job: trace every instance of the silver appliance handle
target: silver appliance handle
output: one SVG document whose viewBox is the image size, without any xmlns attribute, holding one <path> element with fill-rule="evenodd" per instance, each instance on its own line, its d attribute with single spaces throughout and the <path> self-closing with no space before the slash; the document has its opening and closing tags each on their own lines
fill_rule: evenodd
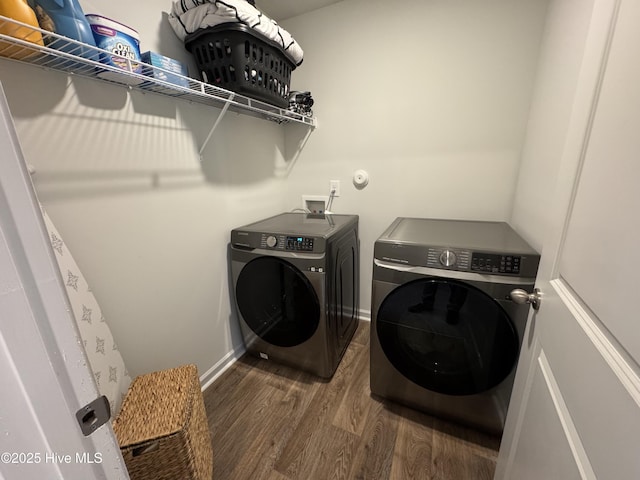
<svg viewBox="0 0 640 480">
<path fill-rule="evenodd" d="M 488 274 L 483 274 L 471 272 L 463 272 L 452 270 L 442 270 L 433 268 L 398 264 L 377 259 L 374 258 L 374 265 L 379 267 L 397 271 L 429 276 L 444 278 L 492 283 L 515 285 L 533 285 L 535 282 L 535 278 L 525 277 L 513 277 L 504 275 Z"/>
</svg>

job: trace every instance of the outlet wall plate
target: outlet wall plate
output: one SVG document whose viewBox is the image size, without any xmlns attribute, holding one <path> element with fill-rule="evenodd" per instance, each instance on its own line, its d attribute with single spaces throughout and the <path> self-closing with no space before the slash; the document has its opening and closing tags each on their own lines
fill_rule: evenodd
<svg viewBox="0 0 640 480">
<path fill-rule="evenodd" d="M 339 197 L 340 195 L 340 180 L 330 180 L 330 192 L 335 190 L 334 197 Z"/>
<path fill-rule="evenodd" d="M 303 209 L 312 213 L 324 213 L 324 211 L 328 202 L 329 198 L 327 195 L 302 195 L 302 209 Z M 322 206 L 318 206 L 318 202 L 321 202 Z"/>
</svg>

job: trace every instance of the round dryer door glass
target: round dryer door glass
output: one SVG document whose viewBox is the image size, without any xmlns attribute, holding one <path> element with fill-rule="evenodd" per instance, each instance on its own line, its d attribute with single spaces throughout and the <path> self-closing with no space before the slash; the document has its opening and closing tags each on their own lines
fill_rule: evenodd
<svg viewBox="0 0 640 480">
<path fill-rule="evenodd" d="M 258 336 L 270 344 L 282 347 L 288 347 L 300 344 L 312 337 L 319 325 L 320 307 L 317 295 L 312 285 L 300 270 L 287 261 L 274 257 L 259 257 L 246 264 L 240 273 L 236 285 L 236 297 L 239 310 L 245 322 Z"/>
<path fill-rule="evenodd" d="M 492 298 L 475 287 L 459 281 L 429 278 L 412 281 L 393 290 L 384 300 L 377 314 L 377 335 L 384 353 L 397 370 L 413 382 L 429 390 L 450 395 L 468 395 L 483 392 L 496 386 L 508 376 L 516 365 L 519 349 L 519 340 L 515 327 L 502 307 Z"/>
</svg>

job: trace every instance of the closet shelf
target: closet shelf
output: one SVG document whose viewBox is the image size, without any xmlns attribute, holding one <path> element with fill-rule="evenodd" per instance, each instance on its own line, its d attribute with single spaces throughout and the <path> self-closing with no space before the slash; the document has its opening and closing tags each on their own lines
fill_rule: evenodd
<svg viewBox="0 0 640 480">
<path fill-rule="evenodd" d="M 0 15 L 0 58 L 12 60 L 66 73 L 91 78 L 141 91 L 150 92 L 220 108 L 228 109 L 243 114 L 282 123 L 299 123 L 315 128 L 317 119 L 281 108 L 187 77 L 148 64 L 135 62 L 120 56 L 127 69 L 121 69 L 98 61 L 101 55 L 113 55 L 106 51 L 17 21 Z M 35 39 L 42 37 L 44 45 L 33 43 L 26 39 Z M 144 74 L 134 71 L 143 65 Z M 179 84 L 160 79 L 171 78 Z"/>
</svg>

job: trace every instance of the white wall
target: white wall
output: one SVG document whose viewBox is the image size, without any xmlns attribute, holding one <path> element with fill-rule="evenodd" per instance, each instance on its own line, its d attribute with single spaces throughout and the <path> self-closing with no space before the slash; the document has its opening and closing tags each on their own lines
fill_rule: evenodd
<svg viewBox="0 0 640 480">
<path fill-rule="evenodd" d="M 582 62 L 586 36 L 594 2 L 581 0 L 551 0 L 543 38 L 532 104 L 522 156 L 522 160 L 510 222 L 533 247 L 542 252 L 543 241 L 550 227 L 549 213 L 554 196 L 557 175 L 575 94 L 579 70 Z"/>
<path fill-rule="evenodd" d="M 328 194 L 330 179 L 341 179 L 342 196 L 334 202 L 333 212 L 360 214 L 362 251 L 361 308 L 370 309 L 371 261 L 374 241 L 396 216 L 408 216 L 492 220 L 510 219 L 547 1 L 502 0 L 476 1 L 411 0 L 394 4 L 378 0 L 347 0 L 283 22 L 305 50 L 304 64 L 293 73 L 292 89 L 310 90 L 315 102 L 314 109 L 320 127 L 313 133 L 287 183 L 287 205 L 300 206 L 302 194 Z M 367 169 L 371 178 L 369 186 L 358 192 L 351 183 L 354 170 Z"/>
<path fill-rule="evenodd" d="M 129 92 L 127 88 L 77 78 L 69 79 L 65 75 L 0 59 L 0 73 L 27 162 L 37 169 L 34 181 L 40 199 L 63 236 L 98 299 L 132 376 L 189 362 L 196 363 L 202 375 L 242 343 L 230 306 L 227 276 L 227 245 L 232 228 L 284 210 L 284 180 L 276 174 L 284 159 L 284 128 L 272 123 L 228 113 L 206 149 L 201 164 L 198 152 L 220 110 L 151 94 Z M 149 49 L 173 56 L 187 58 L 181 43 L 166 24 L 161 11 L 148 2 L 141 5 L 132 2 L 102 0 L 82 3 L 86 12 L 100 13 L 135 27 L 141 34 L 143 50 Z"/>
<path fill-rule="evenodd" d="M 0 60 L 0 72 L 27 160 L 37 168 L 35 181 L 39 196 L 74 254 L 114 331 L 114 335 L 132 375 L 193 361 L 203 373 L 242 343 L 231 311 L 227 279 L 227 244 L 230 228 L 300 206 L 300 194 L 328 194 L 329 179 L 342 180 L 342 195 L 334 204 L 335 212 L 360 214 L 362 252 L 361 307 L 369 309 L 372 249 L 375 239 L 397 215 L 412 216 L 509 220 L 547 1 L 506 0 L 402 1 L 402 8 L 382 1 L 347 0 L 284 23 L 305 49 L 305 62 L 293 75 L 293 88 L 311 90 L 319 123 L 287 178 L 281 175 L 283 163 L 295 154 L 289 147 L 302 137 L 301 130 L 228 113 L 200 162 L 197 153 L 219 110 L 63 75 Z M 85 12 L 104 14 L 139 30 L 143 51 L 149 49 L 184 60 L 188 58 L 157 5 L 144 2 L 84 0 Z M 370 172 L 371 184 L 360 192 L 351 185 L 352 172 L 362 167 Z"/>
</svg>

